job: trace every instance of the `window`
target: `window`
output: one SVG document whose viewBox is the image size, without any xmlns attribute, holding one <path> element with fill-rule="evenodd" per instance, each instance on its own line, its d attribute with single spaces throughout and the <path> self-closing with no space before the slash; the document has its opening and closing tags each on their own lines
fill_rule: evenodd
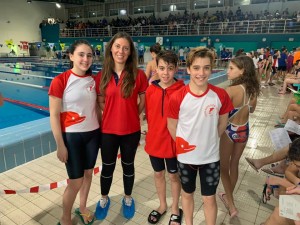
<svg viewBox="0 0 300 225">
<path fill-rule="evenodd" d="M 174 3 L 172 4 L 173 3 L 169 4 L 162 5 L 162 12 L 171 11 L 171 12 L 181 10 L 186 10 L 186 3 Z"/>
<path fill-rule="evenodd" d="M 194 9 L 207 8 L 208 8 L 208 0 L 197 0 L 199 1 L 194 1 Z"/>
<path fill-rule="evenodd" d="M 69 15 L 69 19 L 74 19 L 83 18 L 78 14 L 80 13 L 72 13 Z"/>
<path fill-rule="evenodd" d="M 251 0 L 251 4 L 257 4 L 264 3 L 268 3 L 268 0 Z"/>
<path fill-rule="evenodd" d="M 89 18 L 96 17 L 97 17 L 97 13 L 95 12 L 88 12 L 88 16 Z"/>
<path fill-rule="evenodd" d="M 180 3 L 176 4 L 177 6 L 177 10 L 186 10 L 186 3 Z"/>
<path fill-rule="evenodd" d="M 216 7 L 223 7 L 224 5 L 224 1 L 222 0 L 210 0 L 209 4 L 209 8 Z"/>
<path fill-rule="evenodd" d="M 143 14 L 144 12 L 144 7 L 135 7 L 134 10 L 134 14 Z"/>
<path fill-rule="evenodd" d="M 250 0 L 241 0 L 243 1 L 239 0 L 234 0 L 234 5 L 250 5 L 250 3 L 251 5 Z"/>
<path fill-rule="evenodd" d="M 117 16 L 118 14 L 118 10 L 116 9 L 110 9 L 109 14 L 111 16 Z"/>
<path fill-rule="evenodd" d="M 155 7 L 151 5 L 149 6 L 143 6 L 135 7 L 134 10 L 134 14 L 138 14 L 149 13 L 153 13 L 154 11 L 154 9 Z"/>
<path fill-rule="evenodd" d="M 155 12 L 154 8 L 156 7 L 153 6 L 145 6 L 144 11 L 145 9 L 145 13 L 151 13 Z"/>
</svg>

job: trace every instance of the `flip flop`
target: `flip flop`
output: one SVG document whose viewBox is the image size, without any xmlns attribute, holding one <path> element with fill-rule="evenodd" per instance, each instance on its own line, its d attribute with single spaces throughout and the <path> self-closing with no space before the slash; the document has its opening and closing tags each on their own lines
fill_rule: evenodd
<svg viewBox="0 0 300 225">
<path fill-rule="evenodd" d="M 284 177 L 284 174 L 274 172 L 272 169 L 273 168 L 268 167 L 270 168 L 263 168 L 260 170 L 270 175 L 275 176 L 282 177 L 280 178 Z"/>
<path fill-rule="evenodd" d="M 226 209 L 229 210 L 229 207 L 227 203 L 224 198 L 224 196 L 227 194 L 223 192 L 219 192 L 218 195 L 218 196 L 223 203 Z"/>
<path fill-rule="evenodd" d="M 95 219 L 95 217 L 93 217 L 92 221 L 88 222 L 87 220 L 87 223 L 85 222 L 84 217 L 88 219 L 89 219 L 91 215 L 90 212 L 87 214 L 81 213 L 79 208 L 76 208 L 75 210 L 75 214 L 80 218 L 81 222 L 85 225 L 89 225 L 93 224 L 93 223 Z"/>
<path fill-rule="evenodd" d="M 253 162 L 252 162 L 250 158 L 246 157 L 245 159 L 252 169 L 254 169 L 257 173 L 258 171 L 258 170 L 255 166 Z"/>
<path fill-rule="evenodd" d="M 272 189 L 266 182 L 263 187 L 262 196 L 262 203 L 266 204 L 268 200 L 269 201 L 271 199 L 270 197 L 272 194 Z"/>
<path fill-rule="evenodd" d="M 179 210 L 179 215 L 173 214 L 170 216 L 170 219 L 168 225 L 169 225 L 173 222 L 178 223 L 181 225 L 183 213 L 183 211 L 180 207 Z"/>
<path fill-rule="evenodd" d="M 158 223 L 161 218 L 166 212 L 165 210 L 163 213 L 159 213 L 157 210 L 153 210 L 149 215 L 148 218 L 148 222 L 152 224 L 154 224 Z M 152 218 L 152 217 L 156 219 L 154 221 Z"/>
</svg>

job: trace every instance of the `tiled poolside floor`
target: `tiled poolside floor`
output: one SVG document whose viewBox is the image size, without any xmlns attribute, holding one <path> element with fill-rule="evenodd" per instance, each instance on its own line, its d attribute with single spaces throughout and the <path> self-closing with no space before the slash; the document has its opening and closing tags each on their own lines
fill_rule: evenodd
<svg viewBox="0 0 300 225">
<path fill-rule="evenodd" d="M 273 129 L 277 116 L 285 110 L 291 95 L 279 96 L 277 93 L 278 86 L 263 88 L 262 94 L 259 98 L 257 107 L 255 113 L 251 115 L 250 123 L 251 127 L 250 131 L 251 135 L 246 148 L 240 162 L 240 174 L 238 183 L 234 195 L 236 200 L 236 204 L 240 212 L 238 218 L 231 220 L 226 210 L 221 201 L 217 198 L 218 208 L 219 206 L 217 224 L 239 224 L 244 225 L 259 224 L 265 220 L 278 202 L 276 199 L 272 198 L 268 204 L 262 204 L 260 201 L 263 186 L 266 176 L 263 172 L 257 173 L 249 167 L 245 160 L 245 156 L 256 157 L 260 157 L 265 156 L 273 152 L 272 144 L 269 135 L 269 131 Z M 142 135 L 141 145 L 138 150 L 135 163 L 136 167 L 136 178 L 133 193 L 136 203 L 136 214 L 134 218 L 128 221 L 123 218 L 120 212 L 123 193 L 122 172 L 120 162 L 117 165 L 110 194 L 111 200 L 111 207 L 107 218 L 103 221 L 97 221 L 93 224 L 113 225 L 130 224 L 148 224 L 147 219 L 149 213 L 158 206 L 158 199 L 155 192 L 152 169 L 147 155 L 144 151 L 144 136 Z M 16 224 L 35 225 L 39 224 L 48 225 L 56 225 L 62 213 L 61 199 L 64 191 L 64 187 L 41 192 L 33 194 L 28 193 L 13 195 L 0 195 L 0 225 L 12 225 Z M 55 152 L 0 174 L 0 190 L 9 189 L 18 190 L 48 183 L 65 180 L 67 177 L 64 165 L 57 160 Z M 96 174 L 93 179 L 88 201 L 88 206 L 93 212 L 100 195 L 99 174 Z M 203 209 L 203 204 L 200 196 L 199 189 L 196 189 L 195 200 L 194 224 L 205 224 Z M 169 209 L 167 213 L 158 224 L 167 225 L 171 213 Z M 73 214 L 73 224 L 81 224 L 78 218 Z M 79 199 L 77 197 L 74 207 L 78 207 Z M 170 189 L 168 185 L 168 196 L 170 205 Z M 96 166 L 99 166 L 101 161 L 99 156 Z M 146 125 L 144 124 L 141 129 L 146 131 Z M 222 190 L 221 182 L 218 189 Z M 219 86 L 228 85 L 226 82 Z"/>
</svg>

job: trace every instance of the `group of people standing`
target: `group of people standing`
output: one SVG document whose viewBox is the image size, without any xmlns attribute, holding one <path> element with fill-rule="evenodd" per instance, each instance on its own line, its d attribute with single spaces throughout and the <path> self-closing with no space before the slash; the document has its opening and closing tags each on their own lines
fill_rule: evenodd
<svg viewBox="0 0 300 225">
<path fill-rule="evenodd" d="M 149 156 L 154 173 L 154 179 L 160 206 L 149 213 L 148 222 L 156 225 L 167 210 L 165 170 L 167 169 L 171 183 L 172 204 L 169 225 L 180 225 L 184 216 L 186 225 L 193 225 L 194 197 L 197 173 L 199 173 L 205 220 L 208 225 L 216 224 L 217 213 L 216 192 L 221 176 L 225 191 L 219 195 L 232 217 L 237 216 L 238 211 L 234 204 L 233 192 L 238 176 L 238 163 L 249 136 L 248 114 L 254 111 L 259 93 L 259 84 L 252 59 L 246 56 L 239 56 L 230 61 L 227 75 L 232 84 L 225 90 L 208 83 L 215 61 L 215 54 L 206 47 L 192 48 L 186 59 L 187 72 L 190 76 L 190 82 L 186 85 L 175 77 L 178 67 L 178 56 L 172 51 L 159 51 L 155 53 L 156 73 L 150 84 L 144 71 L 137 68 L 138 58 L 132 39 L 127 33 L 121 32 L 114 35 L 106 47 L 102 70 L 95 76 L 90 72 L 93 59 L 93 49 L 87 41 L 81 40 L 75 41 L 70 49 L 71 69 L 57 76 L 52 82 L 49 90 L 50 108 L 50 121 L 57 148 L 57 158 L 65 164 L 70 181 L 63 195 L 63 214 L 58 225 L 72 225 L 71 212 L 76 196 L 80 191 L 80 207 L 74 210 L 84 224 L 92 224 L 95 219 L 104 220 L 109 212 L 110 204 L 109 194 L 111 187 L 119 148 L 123 173 L 124 197 L 122 201 L 122 214 L 127 219 L 131 219 L 135 213 L 135 202 L 132 196 L 135 175 L 134 161 L 140 138 L 140 114 L 145 110 L 148 127 L 145 149 Z M 87 199 L 92 179 L 92 172 L 101 146 L 102 169 L 100 179 L 101 195 L 94 214 L 87 209 Z M 178 208 L 181 195 L 182 209 Z"/>
</svg>

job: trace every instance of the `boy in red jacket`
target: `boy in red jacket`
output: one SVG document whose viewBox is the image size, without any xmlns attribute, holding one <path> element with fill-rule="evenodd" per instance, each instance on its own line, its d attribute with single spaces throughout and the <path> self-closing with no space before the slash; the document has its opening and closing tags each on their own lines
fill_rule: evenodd
<svg viewBox="0 0 300 225">
<path fill-rule="evenodd" d="M 166 190 L 165 167 L 167 169 L 171 183 L 171 189 L 173 201 L 171 209 L 172 213 L 169 224 L 174 225 L 181 224 L 182 215 L 182 211 L 178 206 L 181 187 L 178 176 L 177 161 L 176 156 L 175 143 L 170 134 L 167 127 L 167 122 L 166 111 L 169 105 L 169 100 L 172 93 L 184 86 L 183 80 L 177 80 L 173 77 L 177 71 L 178 56 L 174 52 L 170 51 L 163 51 L 158 54 L 156 58 L 157 68 L 157 73 L 160 80 L 154 80 L 148 88 L 146 92 L 146 102 L 145 107 L 146 117 L 148 124 L 148 130 L 146 138 L 146 143 L 145 150 L 149 155 L 152 166 L 154 170 L 154 178 L 158 196 L 160 202 L 160 206 L 149 214 L 148 221 L 149 223 L 154 224 L 158 223 L 162 215 L 166 213 L 167 208 L 166 195 Z"/>
</svg>

